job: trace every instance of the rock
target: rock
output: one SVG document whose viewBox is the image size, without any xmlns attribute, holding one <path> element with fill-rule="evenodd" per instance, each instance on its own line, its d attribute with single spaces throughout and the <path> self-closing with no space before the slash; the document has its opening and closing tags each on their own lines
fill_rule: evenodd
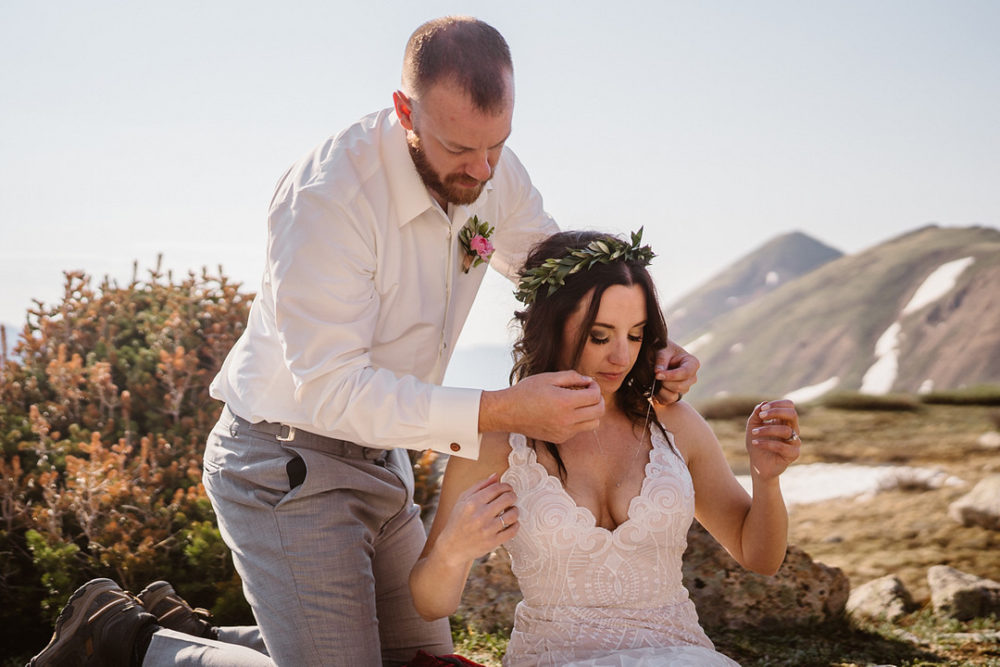
<svg viewBox="0 0 1000 667">
<path fill-rule="evenodd" d="M 981 435 L 977 440 L 978 444 L 984 448 L 991 449 L 1000 449 L 1000 432 L 996 431 L 990 431 Z"/>
<path fill-rule="evenodd" d="M 696 521 L 689 532 L 683 567 L 684 582 L 696 606 L 702 624 L 706 627 L 726 628 L 802 626 L 838 617 L 843 613 L 849 593 L 849 581 L 842 571 L 816 562 L 797 547 L 789 547 L 785 562 L 775 577 L 757 575 L 743 569 Z M 501 548 L 474 563 L 457 613 L 467 623 L 483 631 L 510 630 L 513 623 L 514 609 L 522 597 L 510 567 L 509 555 Z"/>
<path fill-rule="evenodd" d="M 899 578 L 894 575 L 887 575 L 864 584 L 851 591 L 846 606 L 847 612 L 852 615 L 872 618 L 876 619 L 881 618 L 894 622 L 915 608 L 912 597 Z"/>
<path fill-rule="evenodd" d="M 1000 583 L 963 572 L 945 565 L 937 565 L 930 568 L 927 576 L 931 594 L 932 607 L 937 614 L 963 621 L 996 613 L 1000 614 Z"/>
<path fill-rule="evenodd" d="M 949 507 L 949 516 L 965 526 L 977 525 L 992 530 L 1000 531 L 1000 475 L 996 474 L 984 478 L 967 494 L 953 503 Z"/>
<path fill-rule="evenodd" d="M 758 575 L 744 569 L 695 521 L 688 535 L 688 545 L 683 564 L 684 582 L 697 608 L 701 624 L 707 628 L 787 627 L 808 625 L 836 618 L 844 612 L 850 589 L 849 580 L 841 570 L 813 561 L 806 553 L 794 546 L 788 548 L 784 564 L 773 577 Z"/>
<path fill-rule="evenodd" d="M 510 569 L 510 558 L 506 551 L 501 547 L 473 564 L 457 613 L 465 622 L 484 632 L 493 632 L 501 630 L 509 632 L 513 625 L 514 611 L 517 604 L 522 598 L 516 579 Z"/>
</svg>

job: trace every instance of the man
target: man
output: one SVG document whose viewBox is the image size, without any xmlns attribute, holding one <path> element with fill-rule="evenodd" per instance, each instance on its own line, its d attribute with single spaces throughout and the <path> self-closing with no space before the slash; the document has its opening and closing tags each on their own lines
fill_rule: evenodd
<svg viewBox="0 0 1000 667">
<path fill-rule="evenodd" d="M 557 229 L 518 159 L 504 145 L 511 131 L 514 98 L 513 69 L 507 44 L 495 28 L 472 18 L 448 17 L 423 24 L 410 38 L 405 55 L 401 89 L 393 94 L 394 107 L 366 117 L 297 163 L 283 176 L 270 206 L 266 270 L 245 331 L 212 385 L 212 394 L 227 404 L 206 448 L 204 481 L 271 658 L 278 665 L 403 664 L 421 650 L 438 654 L 451 651 L 448 621 L 424 622 L 412 607 L 407 578 L 424 542 L 406 448 L 477 458 L 480 433 L 501 429 L 557 442 L 597 425 L 604 408 L 597 384 L 573 371 L 534 376 L 500 392 L 440 387 L 449 359 L 485 271 L 486 262 L 513 278 L 529 245 Z M 660 398 L 672 402 L 693 383 L 698 361 L 676 348 L 661 355 L 664 368 L 675 361 Z M 150 640 L 145 664 L 160 664 L 177 656 L 177 638 L 156 631 Z"/>
</svg>

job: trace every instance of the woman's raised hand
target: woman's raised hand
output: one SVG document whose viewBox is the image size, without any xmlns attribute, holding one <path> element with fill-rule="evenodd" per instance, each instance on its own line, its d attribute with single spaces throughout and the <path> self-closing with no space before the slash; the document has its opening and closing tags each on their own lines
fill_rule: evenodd
<svg viewBox="0 0 1000 667">
<path fill-rule="evenodd" d="M 776 477 L 783 473 L 787 467 L 799 457 L 801 445 L 799 430 L 798 414 L 792 401 L 784 399 L 762 403 L 755 407 L 747 423 L 746 436 L 746 445 L 753 475 L 762 480 L 768 480 Z"/>
<path fill-rule="evenodd" d="M 488 553 L 514 536 L 518 530 L 519 511 L 515 505 L 516 495 L 510 485 L 499 481 L 497 473 L 493 474 L 464 491 L 457 499 L 446 524 L 434 548 L 448 555 L 448 559 L 458 562 L 468 562 Z"/>
</svg>

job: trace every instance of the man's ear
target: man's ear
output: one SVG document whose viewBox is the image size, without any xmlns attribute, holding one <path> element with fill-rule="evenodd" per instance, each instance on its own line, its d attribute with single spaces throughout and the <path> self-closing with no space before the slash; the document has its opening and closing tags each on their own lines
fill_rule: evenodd
<svg viewBox="0 0 1000 667">
<path fill-rule="evenodd" d="M 398 90 L 393 93 L 393 100 L 395 111 L 402 127 L 408 131 L 412 131 L 413 127 L 412 116 L 413 106 L 409 98 L 401 91 Z"/>
</svg>

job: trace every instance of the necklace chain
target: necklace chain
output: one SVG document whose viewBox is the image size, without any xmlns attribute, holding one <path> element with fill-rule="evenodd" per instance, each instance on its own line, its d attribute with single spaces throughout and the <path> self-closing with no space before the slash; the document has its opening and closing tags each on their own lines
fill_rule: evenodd
<svg viewBox="0 0 1000 667">
<path fill-rule="evenodd" d="M 633 460 L 634 461 L 642 447 L 648 432 L 648 426 L 653 403 L 653 390 L 655 387 L 655 377 L 654 384 L 646 396 L 648 404 L 644 425 L 639 442 L 632 456 L 629 460 L 630 465 Z M 596 428 L 592 432 L 597 444 L 602 457 L 606 456 Z M 620 487 L 622 482 L 620 479 L 616 482 L 616 487 Z"/>
</svg>

